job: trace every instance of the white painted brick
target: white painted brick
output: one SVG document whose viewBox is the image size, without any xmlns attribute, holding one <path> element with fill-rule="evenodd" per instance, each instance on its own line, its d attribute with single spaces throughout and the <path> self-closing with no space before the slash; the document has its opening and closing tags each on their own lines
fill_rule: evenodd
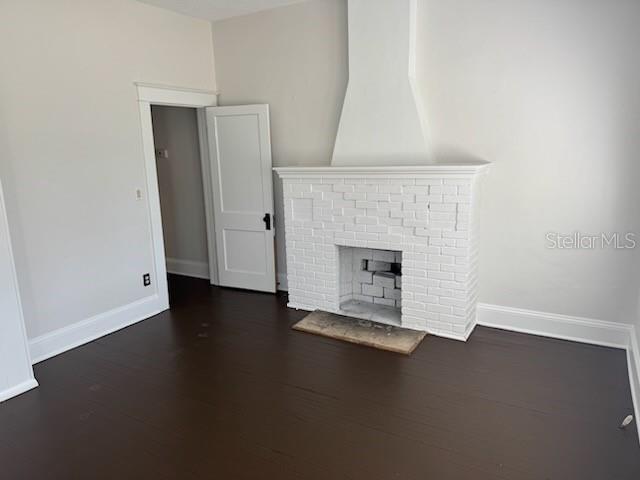
<svg viewBox="0 0 640 480">
<path fill-rule="evenodd" d="M 379 239 L 382 242 L 384 242 L 388 244 L 399 244 L 402 240 L 402 236 L 398 235 L 384 234 L 380 234 Z"/>
<path fill-rule="evenodd" d="M 429 195 L 417 194 L 415 200 L 416 203 L 442 203 L 443 199 L 442 195 Z"/>
<path fill-rule="evenodd" d="M 427 307 L 427 311 L 436 312 L 442 314 L 451 314 L 452 312 L 452 307 L 444 305 L 434 304 L 427 304 L 426 309 Z"/>
<path fill-rule="evenodd" d="M 403 188 L 399 185 L 380 185 L 378 188 L 379 193 L 397 194 L 401 193 L 402 189 Z"/>
<path fill-rule="evenodd" d="M 390 210 L 390 216 L 393 218 L 415 218 L 415 211 Z"/>
<path fill-rule="evenodd" d="M 345 193 L 343 197 L 344 197 L 345 200 L 365 200 L 366 198 L 366 193 L 362 192 L 357 192 L 355 193 Z"/>
<path fill-rule="evenodd" d="M 381 218 L 385 218 L 389 217 L 389 211 L 382 210 L 378 209 L 374 209 L 368 208 L 370 209 L 366 209 L 366 216 Z"/>
<path fill-rule="evenodd" d="M 362 288 L 363 294 L 368 296 L 377 297 L 383 297 L 384 293 L 384 291 L 382 287 L 376 285 L 364 284 L 363 283 Z"/>
<path fill-rule="evenodd" d="M 388 306 L 395 307 L 395 300 L 391 299 L 374 297 L 374 304 L 379 304 Z"/>
<path fill-rule="evenodd" d="M 378 240 L 379 236 L 379 234 L 373 233 L 366 233 L 356 232 L 356 240 L 368 241 L 369 240 Z M 363 244 L 359 245 L 356 246 L 358 246 L 365 247 L 366 245 L 367 244 Z"/>
<path fill-rule="evenodd" d="M 389 305 L 402 306 L 402 324 L 414 328 L 427 329 L 435 333 L 442 332 L 465 334 L 474 325 L 478 278 L 477 273 L 478 261 L 477 220 L 474 188 L 470 179 L 460 178 L 419 178 L 415 179 L 342 178 L 286 179 L 282 183 L 285 200 L 284 228 L 289 278 L 289 295 L 292 305 L 338 311 L 340 302 L 358 295 L 362 301 L 374 302 L 378 299 Z M 338 271 L 338 245 L 388 250 L 403 250 L 404 256 L 397 252 L 381 252 L 390 261 L 403 262 L 403 277 L 396 276 L 380 296 L 364 295 L 357 277 L 364 275 L 373 288 L 373 272 L 351 271 L 350 275 Z M 293 208 L 294 201 L 305 202 L 298 204 L 297 213 Z"/>
<path fill-rule="evenodd" d="M 432 203 L 434 204 L 430 204 L 429 208 L 431 211 L 438 212 L 456 212 L 456 204 L 446 203 L 439 204 L 437 203 Z"/>
<path fill-rule="evenodd" d="M 415 300 L 422 303 L 427 304 L 437 304 L 438 300 L 439 297 L 433 295 L 417 294 L 415 296 Z M 427 310 L 429 310 L 428 307 Z"/>
<path fill-rule="evenodd" d="M 322 192 L 322 199 L 325 200 L 341 200 L 344 198 L 342 193 L 338 192 Z"/>
<path fill-rule="evenodd" d="M 361 185 L 355 185 L 355 192 L 364 192 L 368 193 L 377 192 L 378 190 L 378 185 L 367 184 L 363 184 Z"/>
<path fill-rule="evenodd" d="M 366 196 L 366 200 L 368 201 L 381 202 L 389 202 L 390 200 L 390 196 L 389 194 L 379 193 L 367 193 Z"/>
<path fill-rule="evenodd" d="M 357 216 L 356 219 L 356 223 L 359 224 L 370 225 L 374 225 L 378 224 L 378 220 L 374 217 L 369 217 Z"/>
<path fill-rule="evenodd" d="M 291 185 L 291 192 L 295 193 L 310 192 L 312 191 L 312 185 L 308 184 L 295 184 Z"/>
<path fill-rule="evenodd" d="M 468 255 L 468 250 L 463 248 L 447 247 L 443 247 L 442 250 L 442 254 L 445 255 L 451 255 L 457 257 L 464 257 Z"/>
<path fill-rule="evenodd" d="M 429 189 L 429 193 L 433 195 L 456 194 L 457 192 L 457 187 L 452 185 L 432 185 Z"/>
<path fill-rule="evenodd" d="M 366 227 L 366 231 L 372 233 L 387 233 L 389 228 L 387 225 L 371 225 L 367 224 Z"/>
<path fill-rule="evenodd" d="M 386 262 L 390 263 L 394 263 L 396 259 L 395 258 L 395 253 L 397 253 L 392 251 L 378 250 L 374 250 L 372 253 L 372 259 L 378 261 Z"/>
<path fill-rule="evenodd" d="M 354 295 L 354 299 L 360 301 L 371 303 L 373 303 L 374 298 L 371 296 L 369 296 L 357 294 L 358 295 Z"/>
<path fill-rule="evenodd" d="M 426 220 L 419 220 L 408 218 L 404 218 L 406 219 L 403 219 L 402 225 L 408 227 L 416 227 L 425 228 L 429 226 L 429 222 Z"/>
<path fill-rule="evenodd" d="M 417 185 L 415 186 L 407 186 L 403 187 L 403 193 L 429 194 L 429 186 Z"/>
<path fill-rule="evenodd" d="M 415 203 L 415 194 L 391 194 L 390 197 L 390 201 L 393 202 L 404 202 Z"/>
<path fill-rule="evenodd" d="M 349 208 L 353 209 L 355 206 L 355 201 L 353 200 L 348 200 L 336 199 L 338 200 L 333 200 L 333 208 Z"/>
<path fill-rule="evenodd" d="M 373 272 L 359 270 L 356 274 L 356 280 L 360 283 L 365 283 L 372 284 L 373 282 Z"/>
<path fill-rule="evenodd" d="M 367 269 L 368 271 L 377 272 L 389 272 L 391 269 L 391 265 L 389 262 L 379 261 L 371 260 L 373 261 L 368 261 L 367 265 Z"/>
<path fill-rule="evenodd" d="M 345 193 L 349 192 L 350 193 L 354 192 L 355 188 L 353 185 L 342 184 L 338 184 L 333 187 L 334 192 L 341 192 Z"/>
<path fill-rule="evenodd" d="M 400 289 L 392 288 L 384 288 L 384 297 L 390 299 L 396 300 L 400 300 L 401 298 L 401 291 Z"/>
<path fill-rule="evenodd" d="M 403 308 L 408 310 L 408 312 L 412 310 L 413 311 L 417 314 L 420 315 L 419 311 L 420 312 L 426 312 L 426 304 L 424 304 L 419 302 L 407 300 L 403 299 Z"/>
<path fill-rule="evenodd" d="M 355 239 L 355 232 L 348 232 L 344 231 L 346 232 L 336 232 L 335 234 L 335 238 L 350 239 Z"/>
<path fill-rule="evenodd" d="M 402 206 L 402 202 L 393 202 L 379 201 L 377 209 L 383 211 L 401 210 Z"/>
<path fill-rule="evenodd" d="M 358 200 L 357 200 L 355 204 L 355 208 L 362 209 L 377 209 L 377 203 L 372 201 Z"/>
<path fill-rule="evenodd" d="M 455 274 L 451 272 L 447 272 L 432 270 L 428 270 L 427 273 L 427 277 L 442 280 L 451 280 L 451 281 L 455 279 Z"/>
<path fill-rule="evenodd" d="M 373 274 L 373 284 L 384 288 L 391 289 L 395 289 L 395 275 L 391 273 L 381 272 L 377 272 Z"/>
<path fill-rule="evenodd" d="M 427 211 L 427 204 L 425 203 L 403 203 L 403 210 L 408 211 Z"/>
</svg>

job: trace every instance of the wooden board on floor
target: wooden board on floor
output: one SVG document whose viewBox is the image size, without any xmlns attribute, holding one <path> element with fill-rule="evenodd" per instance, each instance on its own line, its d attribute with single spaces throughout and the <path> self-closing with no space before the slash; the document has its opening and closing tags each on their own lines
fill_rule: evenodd
<svg viewBox="0 0 640 480">
<path fill-rule="evenodd" d="M 424 338 L 427 333 L 419 331 L 354 318 L 317 310 L 308 315 L 291 328 L 305 332 L 324 336 L 348 342 L 407 355 L 411 354 Z"/>
</svg>

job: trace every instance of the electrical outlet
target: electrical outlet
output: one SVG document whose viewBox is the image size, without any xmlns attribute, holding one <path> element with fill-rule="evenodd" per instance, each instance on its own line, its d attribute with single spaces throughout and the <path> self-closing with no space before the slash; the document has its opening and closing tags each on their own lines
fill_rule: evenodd
<svg viewBox="0 0 640 480">
<path fill-rule="evenodd" d="M 143 285 L 146 287 L 151 285 L 151 278 L 149 273 L 147 273 L 143 275 Z"/>
</svg>

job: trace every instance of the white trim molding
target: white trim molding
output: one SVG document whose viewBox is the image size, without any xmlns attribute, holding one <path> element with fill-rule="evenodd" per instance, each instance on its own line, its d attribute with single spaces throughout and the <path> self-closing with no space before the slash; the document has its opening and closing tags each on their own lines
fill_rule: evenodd
<svg viewBox="0 0 640 480">
<path fill-rule="evenodd" d="M 278 273 L 276 274 L 277 286 L 277 290 L 279 291 L 283 291 L 287 292 L 288 290 L 288 284 L 287 275 L 282 273 Z"/>
<path fill-rule="evenodd" d="M 316 177 L 333 178 L 423 178 L 444 177 L 461 178 L 472 177 L 478 174 L 488 172 L 491 163 L 483 161 L 462 161 L 455 163 L 431 163 L 419 165 L 399 166 L 300 166 L 278 167 L 273 168 L 281 178 L 312 178 Z"/>
<path fill-rule="evenodd" d="M 631 334 L 631 325 L 566 315 L 543 312 L 510 307 L 479 303 L 477 307 L 477 324 L 484 326 L 525 333 L 604 346 L 626 349 L 629 345 Z"/>
<path fill-rule="evenodd" d="M 217 92 L 211 91 L 153 84 L 139 82 L 135 82 L 138 93 L 138 100 L 156 105 L 181 106 L 186 107 L 201 108 L 207 106 L 215 106 L 217 103 Z"/>
<path fill-rule="evenodd" d="M 23 311 L 15 265 L 12 245 L 2 186 L 0 181 L 0 402 L 38 386 L 34 376 L 28 345 Z"/>
<path fill-rule="evenodd" d="M 638 339 L 636 327 L 632 325 L 630 334 L 631 336 L 629 344 L 627 348 L 627 357 L 629 380 L 634 412 L 634 416 L 639 439 L 640 443 L 640 426 L 638 425 L 638 421 L 640 413 L 640 348 L 638 343 Z"/>
<path fill-rule="evenodd" d="M 166 309 L 162 299 L 157 295 L 153 295 L 123 306 L 97 315 L 82 321 L 29 340 L 32 361 L 34 364 L 63 353 L 121 329 L 132 325 L 160 313 Z"/>
<path fill-rule="evenodd" d="M 209 280 L 209 264 L 205 262 L 188 260 L 184 260 L 173 258 L 166 258 L 167 271 L 168 273 L 190 277 Z"/>
<path fill-rule="evenodd" d="M 153 274 L 155 290 L 165 310 L 169 308 L 168 287 L 166 275 L 167 272 L 158 183 L 151 111 L 151 105 L 179 106 L 183 107 L 202 108 L 217 105 L 217 94 L 213 92 L 190 89 L 186 88 L 172 87 L 142 83 L 134 83 L 137 89 L 140 118 L 140 123 L 143 148 L 147 195 L 147 205 L 149 213 L 149 226 L 151 234 L 151 249 L 154 262 L 154 270 Z"/>
<path fill-rule="evenodd" d="M 626 350 L 628 373 L 636 426 L 640 412 L 640 351 L 635 327 L 633 325 L 573 316 L 479 303 L 477 307 L 477 324 L 483 326 L 553 338 L 622 349 Z M 639 443 L 640 441 L 640 428 L 637 428 Z"/>
<path fill-rule="evenodd" d="M 0 402 L 3 402 L 9 399 L 22 394 L 34 388 L 38 387 L 38 382 L 33 378 L 11 387 L 0 392 Z"/>
</svg>

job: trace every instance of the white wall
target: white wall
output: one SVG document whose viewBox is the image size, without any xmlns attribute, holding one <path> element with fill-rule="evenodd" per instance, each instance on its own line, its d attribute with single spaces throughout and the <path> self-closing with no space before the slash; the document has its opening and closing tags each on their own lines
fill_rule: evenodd
<svg viewBox="0 0 640 480">
<path fill-rule="evenodd" d="M 175 260 L 208 264 L 207 236 L 202 175 L 196 110 L 191 108 L 152 106 L 152 112 L 154 137 L 156 149 L 168 150 L 168 158 L 160 157 L 156 159 L 164 236 L 166 258 Z"/>
<path fill-rule="evenodd" d="M 608 249 L 591 251 L 547 250 L 546 232 L 640 232 L 640 192 L 637 188 L 640 170 L 637 153 L 640 149 L 640 57 L 636 51 L 640 40 L 640 3 L 636 1 L 564 0 L 543 0 L 478 2 L 474 0 L 428 1 L 421 3 L 419 26 L 423 93 L 436 157 L 472 156 L 488 160 L 495 164 L 484 186 L 481 257 L 481 302 L 630 323 L 636 311 L 638 286 L 632 259 L 635 252 Z"/>
<path fill-rule="evenodd" d="M 136 201 L 135 189 L 145 187 L 145 178 L 138 105 L 134 80 L 202 89 L 215 89 L 210 23 L 128 0 L 29 0 L 3 1 L 0 19 L 0 143 L 4 149 L 0 161 L 0 175 L 3 179 L 29 338 L 35 337 L 146 297 L 150 290 L 143 287 L 141 274 L 152 271 L 149 214 L 146 200 Z"/>
<path fill-rule="evenodd" d="M 213 23 L 213 38 L 216 57 L 216 73 L 220 105 L 231 105 L 269 102 L 272 140 L 272 156 L 274 166 L 305 164 L 328 164 L 331 158 L 347 81 L 347 29 L 346 2 L 339 0 L 321 0 L 307 2 Z M 278 178 L 274 176 L 278 280 L 286 278 L 282 194 Z"/>
<path fill-rule="evenodd" d="M 640 148 L 640 58 L 635 50 L 640 41 L 640 3 L 632 0 L 536 0 L 479 2 L 475 0 L 419 0 L 418 83 L 423 97 L 432 155 L 440 159 L 477 157 L 495 163 L 484 187 L 481 260 L 481 302 L 620 322 L 631 323 L 636 315 L 638 282 L 629 250 L 562 251 L 546 249 L 546 232 L 640 232 L 640 189 L 636 188 L 640 172 L 636 156 Z M 329 163 L 346 79 L 346 2 L 339 0 L 315 0 L 307 3 L 214 23 L 213 29 L 219 90 L 222 103 L 268 102 L 272 109 L 274 164 L 279 165 Z M 284 273 L 284 263 L 278 262 L 279 273 Z"/>
</svg>

